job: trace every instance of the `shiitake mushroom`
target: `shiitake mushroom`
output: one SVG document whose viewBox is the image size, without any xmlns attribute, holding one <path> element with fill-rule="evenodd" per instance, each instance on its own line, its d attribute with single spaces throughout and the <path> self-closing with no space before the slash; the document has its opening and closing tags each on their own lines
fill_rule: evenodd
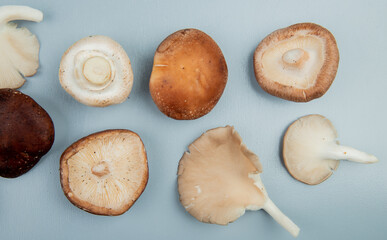
<svg viewBox="0 0 387 240">
<path fill-rule="evenodd" d="M 10 89 L 0 89 L 0 176 L 8 178 L 13 178 L 21 176 L 35 166 L 38 162 L 50 149 L 54 141 L 54 125 L 48 113 L 37 103 L 30 97 L 16 90 Z"/>
</svg>

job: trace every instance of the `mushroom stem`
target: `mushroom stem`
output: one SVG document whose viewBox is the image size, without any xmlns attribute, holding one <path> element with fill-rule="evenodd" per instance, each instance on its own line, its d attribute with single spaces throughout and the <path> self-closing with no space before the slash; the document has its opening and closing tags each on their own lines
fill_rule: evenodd
<svg viewBox="0 0 387 240">
<path fill-rule="evenodd" d="M 298 226 L 285 215 L 282 212 L 272 201 L 268 198 L 264 206 L 263 207 L 264 210 L 270 215 L 283 227 L 294 237 L 297 237 L 299 233 L 300 230 Z"/>
<path fill-rule="evenodd" d="M 300 48 L 295 48 L 297 49 L 292 49 L 288 51 L 283 54 L 282 59 L 285 65 L 288 66 L 292 67 L 301 68 L 305 62 L 309 59 L 309 55 L 307 52 Z"/>
<path fill-rule="evenodd" d="M 328 150 L 325 157 L 332 159 L 339 160 L 346 160 L 361 163 L 373 163 L 378 162 L 378 160 L 375 156 L 358 150 L 351 147 L 343 146 L 335 144 L 335 145 Z"/>
<path fill-rule="evenodd" d="M 0 7 L 0 24 L 3 24 L 11 21 L 18 20 L 25 20 L 37 22 L 41 22 L 43 19 L 43 13 L 39 10 L 29 7 L 25 6 L 21 6 L 9 5 L 10 6 L 6 6 Z"/>
</svg>

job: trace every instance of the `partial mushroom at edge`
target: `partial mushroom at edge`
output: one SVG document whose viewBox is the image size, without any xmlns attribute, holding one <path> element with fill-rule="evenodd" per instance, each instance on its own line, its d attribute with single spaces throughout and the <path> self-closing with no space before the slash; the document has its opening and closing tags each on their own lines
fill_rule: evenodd
<svg viewBox="0 0 387 240">
<path fill-rule="evenodd" d="M 133 83 L 133 74 L 130 61 L 124 49 L 119 44 L 109 37 L 97 35 L 98 36 L 90 36 L 82 39 L 73 44 L 64 54 L 60 63 L 59 76 L 60 83 L 65 90 L 78 101 L 86 105 L 99 107 L 103 107 L 123 102 L 127 99 L 131 91 Z"/>
<path fill-rule="evenodd" d="M 339 53 L 334 36 L 326 29 L 319 25 L 312 23 L 300 23 L 273 32 L 260 42 L 254 53 L 254 69 L 256 78 L 260 86 L 267 92 L 272 95 L 288 100 L 298 102 L 307 102 L 324 95 L 331 85 L 335 78 L 339 62 Z"/>
<path fill-rule="evenodd" d="M 258 210 L 263 209 L 268 213 L 283 227 L 295 237 L 299 234 L 299 229 L 293 222 L 280 211 L 270 199 L 260 178 L 262 167 L 257 156 L 246 147 L 241 138 L 233 127 L 227 126 L 209 130 L 189 145 L 189 152 L 185 152 L 179 163 L 178 172 L 178 188 L 181 203 L 188 212 L 198 220 L 203 222 L 224 225 L 234 221 L 244 214 L 246 210 Z"/>
<path fill-rule="evenodd" d="M 36 22 L 41 22 L 43 19 L 43 14 L 41 11 L 25 6 L 19 6 L 9 5 L 0 7 L 0 88 L 20 88 L 25 82 L 24 77 L 28 77 L 32 76 L 36 73 L 39 66 L 39 52 L 40 46 L 37 37 L 30 32 L 27 28 L 17 28 L 17 24 L 9 22 L 17 20 L 24 20 Z"/>
<path fill-rule="evenodd" d="M 15 178 L 24 174 L 34 167 L 39 161 L 51 148 L 53 144 L 55 136 L 55 131 L 53 122 L 48 113 L 37 103 L 31 97 L 13 89 L 0 89 L 0 177 Z"/>
<path fill-rule="evenodd" d="M 333 171 L 337 169 L 340 160 L 347 160 L 360 163 L 374 163 L 379 160 L 373 155 L 362 152 L 353 148 L 340 145 L 337 140 L 337 134 L 336 130 L 330 121 L 322 115 L 309 115 L 300 118 L 290 125 L 284 137 L 283 144 L 283 156 L 284 162 L 290 174 L 296 179 L 304 183 L 311 185 L 315 185 L 324 181 L 332 175 Z"/>
</svg>

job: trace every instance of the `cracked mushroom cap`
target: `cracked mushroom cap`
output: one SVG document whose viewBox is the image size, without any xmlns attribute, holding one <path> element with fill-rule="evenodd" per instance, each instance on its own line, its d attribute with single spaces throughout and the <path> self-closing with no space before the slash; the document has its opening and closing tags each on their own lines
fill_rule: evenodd
<svg viewBox="0 0 387 240">
<path fill-rule="evenodd" d="M 167 37 L 158 47 L 155 54 L 153 67 L 149 85 L 151 95 L 159 110 L 169 117 L 180 120 L 187 120 L 199 118 L 211 111 L 217 103 L 223 92 L 227 82 L 228 71 L 225 59 L 219 47 L 216 43 L 210 36 L 199 30 L 195 29 L 185 29 L 176 32 Z"/>
<path fill-rule="evenodd" d="M 96 35 L 98 36 L 90 36 L 82 39 L 73 44 L 64 54 L 60 63 L 59 76 L 60 82 L 65 91 L 67 92 L 78 101 L 86 105 L 99 107 L 103 107 L 121 103 L 127 99 L 131 91 L 133 83 L 133 74 L 130 61 L 124 49 L 116 42 L 109 37 Z"/>
<path fill-rule="evenodd" d="M 326 29 L 316 24 L 310 23 L 300 23 L 273 32 L 260 42 L 254 53 L 254 67 L 256 79 L 261 87 L 270 94 L 288 100 L 298 102 L 307 102 L 324 95 L 334 80 L 337 70 L 339 62 L 339 53 L 334 36 Z"/>
<path fill-rule="evenodd" d="M 304 183 L 311 185 L 316 185 L 328 179 L 337 168 L 339 164 L 339 160 L 347 160 L 362 163 L 373 163 L 378 161 L 375 156 L 359 151 L 350 147 L 341 146 L 337 140 L 338 135 L 332 123 L 326 117 L 319 115 L 308 115 L 297 120 L 290 125 L 284 137 L 283 144 L 283 157 L 285 165 L 291 175 L 296 179 Z"/>
<path fill-rule="evenodd" d="M 29 77 L 35 74 L 39 66 L 39 52 L 40 46 L 37 38 L 26 28 L 17 28 L 17 24 L 9 22 L 16 20 L 24 20 L 37 22 L 41 22 L 43 19 L 43 14 L 41 11 L 25 6 L 17 6 L 9 5 L 9 6 L 0 6 L 0 88 L 20 88 L 25 82 L 24 77 Z"/>
<path fill-rule="evenodd" d="M 55 131 L 53 123 L 47 112 L 37 103 L 30 97 L 16 90 L 10 89 L 0 89 L 0 117 L 1 121 L 0 128 L 0 176 L 10 178 L 18 177 L 27 172 L 38 163 L 39 160 L 50 150 L 54 140 Z"/>
<path fill-rule="evenodd" d="M 122 214 L 128 210 L 136 201 L 145 189 L 148 179 L 148 171 L 147 158 L 144 146 L 139 136 L 134 132 L 127 130 L 107 130 L 101 132 L 95 133 L 81 139 L 74 143 L 65 150 L 61 157 L 60 163 L 61 183 L 65 196 L 77 207 L 88 212 L 99 215 L 108 215 L 113 216 Z"/>
</svg>

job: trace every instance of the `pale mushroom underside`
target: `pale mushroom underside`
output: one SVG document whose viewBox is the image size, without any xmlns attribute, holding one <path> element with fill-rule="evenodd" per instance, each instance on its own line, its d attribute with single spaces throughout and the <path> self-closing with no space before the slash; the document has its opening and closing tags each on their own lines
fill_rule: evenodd
<svg viewBox="0 0 387 240">
<path fill-rule="evenodd" d="M 66 150 L 61 159 L 61 178 L 65 193 L 69 200 L 79 207 L 85 210 L 96 214 L 109 215 L 117 215 L 126 211 L 136 200 L 142 192 L 145 187 L 148 177 L 148 170 L 145 150 L 142 141 L 137 135 L 132 132 L 123 130 L 111 130 L 86 137 L 71 146 Z"/>
</svg>

